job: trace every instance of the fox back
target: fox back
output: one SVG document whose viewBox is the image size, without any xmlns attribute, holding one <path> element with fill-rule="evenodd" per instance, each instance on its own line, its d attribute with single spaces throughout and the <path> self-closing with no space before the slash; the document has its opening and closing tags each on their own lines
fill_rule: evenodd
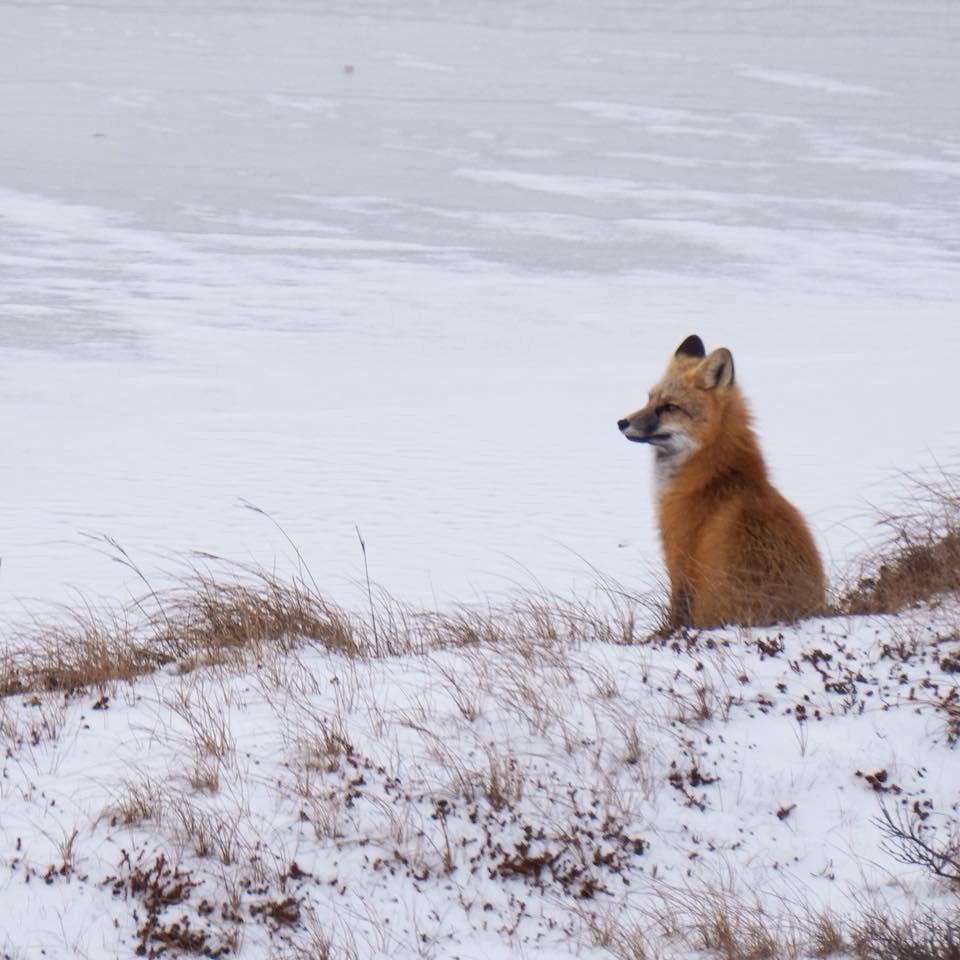
<svg viewBox="0 0 960 960">
<path fill-rule="evenodd" d="M 654 451 L 659 527 L 671 589 L 671 626 L 710 627 L 730 623 L 756 625 L 795 620 L 818 612 L 824 606 L 824 575 L 817 548 L 801 514 L 771 485 L 745 402 L 735 381 L 733 356 L 723 347 L 706 354 L 701 338 L 690 335 L 676 350 L 662 379 L 651 389 L 647 405 L 618 422 L 620 430 L 628 440 L 651 445 Z"/>
</svg>

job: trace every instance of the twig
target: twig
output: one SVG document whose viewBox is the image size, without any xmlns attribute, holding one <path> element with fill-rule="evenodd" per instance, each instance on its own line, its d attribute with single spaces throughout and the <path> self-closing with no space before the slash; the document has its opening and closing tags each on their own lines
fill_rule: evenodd
<svg viewBox="0 0 960 960">
<path fill-rule="evenodd" d="M 366 546 L 358 525 L 355 523 L 355 528 L 362 552 L 366 584 L 372 629 L 375 647 L 379 652 L 380 648 L 375 610 L 373 601 L 371 584 L 368 565 Z"/>
<path fill-rule="evenodd" d="M 898 862 L 926 867 L 935 875 L 956 883 L 960 882 L 960 849 L 955 843 L 938 849 L 926 841 L 921 834 L 922 827 L 919 818 L 905 814 L 898 809 L 896 814 L 891 813 L 886 804 L 881 804 L 881 817 L 873 819 L 886 836 L 888 842 L 887 850 Z"/>
</svg>

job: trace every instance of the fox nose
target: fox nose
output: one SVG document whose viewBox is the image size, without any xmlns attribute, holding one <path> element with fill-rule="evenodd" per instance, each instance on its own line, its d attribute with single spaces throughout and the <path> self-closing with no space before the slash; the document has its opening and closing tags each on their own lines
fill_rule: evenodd
<svg viewBox="0 0 960 960">
<path fill-rule="evenodd" d="M 625 431 L 628 427 L 630 422 L 628 419 L 619 419 L 618 422 L 618 427 L 621 432 Z"/>
</svg>

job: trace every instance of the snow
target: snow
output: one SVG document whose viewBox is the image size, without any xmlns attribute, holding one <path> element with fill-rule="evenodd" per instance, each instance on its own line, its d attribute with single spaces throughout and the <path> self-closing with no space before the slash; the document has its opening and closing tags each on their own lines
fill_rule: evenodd
<svg viewBox="0 0 960 960">
<path fill-rule="evenodd" d="M 432 608 L 497 599 L 519 587 L 589 596 L 600 573 L 642 593 L 661 577 L 648 458 L 620 437 L 615 420 L 640 403 L 677 343 L 690 332 L 731 349 L 777 485 L 808 516 L 835 580 L 876 533 L 875 508 L 897 503 L 901 474 L 952 462 L 957 448 L 955 370 L 960 341 L 960 154 L 956 9 L 950 3 L 832 3 L 547 4 L 228 2 L 46 4 L 0 4 L 0 447 L 0 617 L 5 625 L 50 604 L 142 592 L 138 575 L 99 548 L 109 534 L 159 587 L 192 549 L 284 570 L 297 566 L 289 536 L 324 592 L 353 610 L 364 606 L 362 534 L 373 579 L 401 600 Z M 362 956 L 609 956 L 600 934 L 636 918 L 666 937 L 663 916 L 690 917 L 690 897 L 717 896 L 846 911 L 940 902 L 941 888 L 880 850 L 879 799 L 931 799 L 944 814 L 959 792 L 940 708 L 908 691 L 952 684 L 933 658 L 951 636 L 950 610 L 888 620 L 819 621 L 784 631 L 785 652 L 762 656 L 755 632 L 731 630 L 690 651 L 569 640 L 531 654 L 483 647 L 350 662 L 313 648 L 248 670 L 161 674 L 109 690 L 109 709 L 92 709 L 100 693 L 3 700 L 0 727 L 8 744 L 0 795 L 0 953 L 95 958 L 136 944 L 131 877 L 161 852 L 201 884 L 184 903 L 199 927 L 202 897 L 244 910 L 243 956 L 295 949 L 248 911 L 288 892 L 316 914 L 317 932 Z M 642 848 L 583 910 L 567 890 L 497 873 L 507 855 L 481 846 L 484 823 L 510 843 L 533 821 L 568 837 L 594 798 Z M 190 784 L 196 739 L 183 700 L 214 705 L 227 737 L 213 793 Z M 236 822 L 242 857 L 228 864 L 196 853 L 184 816 Z M 130 782 L 154 784 L 164 801 L 162 823 L 112 824 L 108 811 Z M 499 811 L 467 797 L 502 758 L 515 758 L 522 796 Z M 862 670 L 851 710 L 802 654 L 818 647 Z M 304 740 L 335 718 L 357 754 L 310 770 Z M 871 788 L 855 771 L 886 771 L 902 796 Z M 920 644 L 902 665 L 882 645 L 905 635 Z M 441 870 L 447 835 L 466 842 L 451 873 Z M 689 787 L 691 762 L 718 782 Z M 709 718 L 697 719 L 698 685 L 709 691 Z M 798 701 L 822 719 L 797 722 Z M 354 776 L 368 781 L 348 806 Z M 282 531 L 243 505 L 266 509 Z"/>
<path fill-rule="evenodd" d="M 524 638 L 357 661 L 307 646 L 291 653 L 262 644 L 245 670 L 210 668 L 151 676 L 102 700 L 95 695 L 10 698 L 0 715 L 9 746 L 3 766 L 0 893 L 6 912 L 0 950 L 44 950 L 49 957 L 115 955 L 137 943 L 145 911 L 126 875 L 159 857 L 198 885 L 188 898 L 157 910 L 161 930 L 188 917 L 212 950 L 234 932 L 238 956 L 290 955 L 308 944 L 312 928 L 360 957 L 611 956 L 593 931 L 646 922 L 645 944 L 657 956 L 694 956 L 695 926 L 709 897 L 762 909 L 769 925 L 858 916 L 870 908 L 897 915 L 954 902 L 923 868 L 903 866 L 882 846 L 881 809 L 930 808 L 929 830 L 956 811 L 960 782 L 946 700 L 957 683 L 942 664 L 960 648 L 944 631 L 956 608 L 912 617 L 812 622 L 785 631 L 729 630 L 652 645 L 621 647 L 594 640 Z M 250 910 L 291 897 L 299 920 L 270 929 Z M 662 936 L 668 914 L 692 942 Z M 124 816 L 136 794 L 151 799 L 142 814 Z M 245 920 L 225 921 L 225 903 Z"/>
<path fill-rule="evenodd" d="M 842 82 L 832 78 L 791 71 L 774 70 L 755 68 L 748 68 L 743 71 L 742 75 L 748 78 L 760 80 L 776 84 L 821 90 L 828 93 L 849 94 L 859 94 L 873 96 L 887 95 L 885 91 L 881 91 L 872 87 Z"/>
<path fill-rule="evenodd" d="M 15 615 L 26 597 L 47 603 L 90 592 L 113 598 L 137 587 L 122 570 L 90 549 L 85 533 L 113 535 L 151 571 L 195 548 L 281 566 L 290 561 L 284 540 L 237 505 L 254 501 L 284 525 L 325 587 L 350 604 L 362 573 L 356 526 L 367 540 L 372 576 L 394 594 L 428 606 L 483 597 L 532 580 L 558 591 L 589 589 L 595 568 L 628 584 L 649 584 L 658 566 L 647 458 L 624 443 L 613 426 L 658 377 L 670 350 L 690 331 L 732 349 L 776 479 L 811 519 L 837 571 L 873 534 L 870 504 L 888 501 L 897 472 L 948 460 L 957 446 L 950 387 L 958 338 L 957 105 L 942 93 L 958 85 L 950 5 L 807 8 L 688 3 L 679 7 L 551 4 L 547 14 L 532 7 L 368 3 L 347 11 L 294 1 L 253 6 L 183 2 L 163 6 L 17 4 L 0 7 L 0 100 L 6 148 L 0 156 L 0 323 L 5 505 L 0 513 L 0 610 Z"/>
</svg>

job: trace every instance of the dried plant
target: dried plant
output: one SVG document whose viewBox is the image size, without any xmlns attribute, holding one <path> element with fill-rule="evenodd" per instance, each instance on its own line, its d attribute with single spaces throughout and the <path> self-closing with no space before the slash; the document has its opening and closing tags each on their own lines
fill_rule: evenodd
<svg viewBox="0 0 960 960">
<path fill-rule="evenodd" d="M 855 957 L 859 960 L 960 960 L 960 921 L 954 913 L 944 915 L 933 912 L 928 912 L 918 916 L 902 919 L 879 914 L 871 914 L 857 926 L 851 937 Z"/>
<path fill-rule="evenodd" d="M 838 608 L 845 613 L 892 613 L 914 604 L 931 600 L 939 596 L 960 594 L 960 487 L 957 479 L 944 469 L 932 476 L 916 475 L 907 478 L 907 505 L 901 510 L 882 513 L 880 523 L 887 535 L 879 546 L 860 561 L 861 570 L 854 583 L 843 592 Z"/>
<path fill-rule="evenodd" d="M 889 806 L 881 801 L 881 815 L 873 821 L 879 826 L 885 837 L 883 848 L 901 864 L 922 866 L 936 876 L 960 885 L 960 823 L 950 821 L 946 825 L 948 836 L 944 841 L 938 838 L 934 827 L 929 821 L 931 814 L 916 807 Z"/>
</svg>

